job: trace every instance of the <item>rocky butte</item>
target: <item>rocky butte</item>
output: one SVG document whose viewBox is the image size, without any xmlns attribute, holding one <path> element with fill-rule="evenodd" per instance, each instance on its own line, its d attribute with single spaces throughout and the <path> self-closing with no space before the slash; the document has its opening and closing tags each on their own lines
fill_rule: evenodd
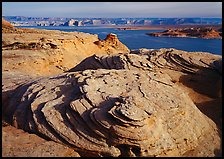
<svg viewBox="0 0 224 159">
<path fill-rule="evenodd" d="M 206 27 L 190 27 L 192 28 L 187 28 L 173 29 L 169 29 L 162 32 L 147 33 L 148 35 L 153 36 L 162 37 L 166 36 L 171 37 L 190 37 L 205 38 L 209 39 L 218 38 L 222 38 L 222 32 L 219 28 L 219 30 L 212 29 L 214 28 Z"/>
<path fill-rule="evenodd" d="M 222 131 L 221 126 L 222 118 L 221 114 L 222 96 L 221 86 L 222 76 L 222 56 L 203 52 L 187 52 L 170 48 L 166 49 L 151 50 L 147 49 L 130 50 L 120 42 L 115 34 L 109 34 L 104 40 L 98 39 L 97 35 L 76 32 L 70 33 L 58 31 L 49 31 L 34 29 L 20 29 L 12 27 L 8 27 L 3 24 L 2 29 L 2 89 L 3 109 L 2 126 L 3 156 L 7 157 L 18 156 L 32 157 L 36 156 L 47 157 L 66 156 L 99 157 L 109 156 L 120 157 L 135 157 L 139 156 L 154 157 L 167 156 L 180 157 L 207 157 L 222 156 L 221 137 Z"/>
</svg>

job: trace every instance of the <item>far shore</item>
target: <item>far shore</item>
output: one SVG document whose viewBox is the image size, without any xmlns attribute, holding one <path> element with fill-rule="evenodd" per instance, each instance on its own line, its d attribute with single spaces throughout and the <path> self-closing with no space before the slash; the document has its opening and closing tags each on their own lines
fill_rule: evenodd
<svg viewBox="0 0 224 159">
<path fill-rule="evenodd" d="M 123 30 L 158 30 L 173 29 L 181 28 L 194 27 L 210 27 L 214 29 L 218 29 L 222 27 L 222 25 L 153 25 L 151 26 L 107 26 L 109 27 L 118 28 L 116 29 Z"/>
<path fill-rule="evenodd" d="M 120 30 L 160 30 L 177 29 L 183 28 L 200 27 L 210 27 L 214 29 L 214 30 L 218 30 L 218 29 L 222 28 L 222 25 L 153 25 L 149 26 L 148 24 L 148 26 L 144 25 L 132 25 L 134 26 L 126 25 L 95 25 L 91 27 L 97 27 L 110 28 L 114 28 Z M 20 28 L 25 28 L 28 26 L 13 26 L 16 27 Z M 77 25 L 75 28 L 79 28 Z M 31 27 L 33 26 L 29 26 L 27 27 Z M 89 27 L 91 26 L 86 26 Z"/>
</svg>

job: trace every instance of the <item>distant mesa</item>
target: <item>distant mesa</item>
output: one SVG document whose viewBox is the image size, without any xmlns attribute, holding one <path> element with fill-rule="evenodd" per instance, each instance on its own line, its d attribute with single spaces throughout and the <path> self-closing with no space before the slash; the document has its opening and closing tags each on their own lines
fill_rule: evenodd
<svg viewBox="0 0 224 159">
<path fill-rule="evenodd" d="M 222 38 L 222 32 L 221 34 L 220 29 L 218 30 L 216 30 L 210 27 L 190 27 L 192 28 L 187 28 L 173 29 L 169 29 L 162 32 L 159 32 L 147 33 L 147 35 L 159 37 L 165 37 L 163 36 L 172 37 L 189 37 L 206 38 L 210 39 L 213 38 Z"/>
<path fill-rule="evenodd" d="M 70 19 L 70 20 L 64 23 L 63 26 L 83 26 L 83 25 L 82 21 L 74 20 L 75 19 Z"/>
<path fill-rule="evenodd" d="M 102 25 L 129 26 L 153 26 L 174 25 L 222 25 L 222 18 L 70 18 L 48 17 L 34 17 L 14 16 L 3 16 L 6 20 L 10 22 L 15 26 L 83 26 L 81 25 L 88 26 Z"/>
</svg>

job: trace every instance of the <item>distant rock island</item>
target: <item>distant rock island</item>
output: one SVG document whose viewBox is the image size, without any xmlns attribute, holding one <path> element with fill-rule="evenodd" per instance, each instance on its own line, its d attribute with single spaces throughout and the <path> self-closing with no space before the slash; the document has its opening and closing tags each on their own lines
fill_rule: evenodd
<svg viewBox="0 0 224 159">
<path fill-rule="evenodd" d="M 191 27 L 189 28 L 185 28 L 173 29 L 169 29 L 162 32 L 159 32 L 147 33 L 147 35 L 159 37 L 190 37 L 205 38 L 210 39 L 214 38 L 218 38 L 218 39 L 222 38 L 222 34 L 221 29 L 217 30 L 214 29 L 209 27 Z"/>
</svg>

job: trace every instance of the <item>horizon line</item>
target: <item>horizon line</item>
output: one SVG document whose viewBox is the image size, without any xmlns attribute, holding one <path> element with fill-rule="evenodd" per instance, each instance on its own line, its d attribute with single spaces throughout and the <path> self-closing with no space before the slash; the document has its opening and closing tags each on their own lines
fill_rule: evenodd
<svg viewBox="0 0 224 159">
<path fill-rule="evenodd" d="M 70 19 L 75 18 L 218 18 L 222 19 L 222 17 L 56 17 L 58 16 L 54 17 L 49 17 L 45 16 L 47 17 L 39 16 L 29 16 L 17 15 L 2 15 L 2 17 L 8 17 L 6 16 L 10 17 L 11 16 L 11 17 L 15 16 L 20 17 L 28 17 L 43 18 L 72 18 Z"/>
</svg>

